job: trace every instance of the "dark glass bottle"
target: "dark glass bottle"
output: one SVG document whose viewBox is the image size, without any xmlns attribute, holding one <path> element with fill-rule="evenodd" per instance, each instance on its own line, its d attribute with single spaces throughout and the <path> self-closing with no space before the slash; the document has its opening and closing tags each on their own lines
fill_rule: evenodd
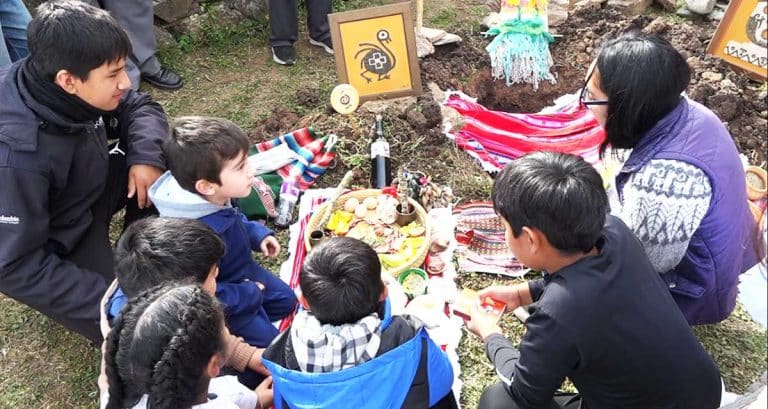
<svg viewBox="0 0 768 409">
<path fill-rule="evenodd" d="M 390 185 L 392 181 L 390 158 L 390 148 L 389 144 L 385 138 L 384 133 L 383 121 L 381 115 L 377 115 L 375 126 L 375 139 L 371 145 L 371 183 L 374 188 L 380 189 Z"/>
</svg>

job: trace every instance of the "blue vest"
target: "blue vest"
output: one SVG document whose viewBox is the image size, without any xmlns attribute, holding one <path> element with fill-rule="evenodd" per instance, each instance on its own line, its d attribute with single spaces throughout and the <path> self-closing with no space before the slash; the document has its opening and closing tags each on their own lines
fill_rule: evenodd
<svg viewBox="0 0 768 409">
<path fill-rule="evenodd" d="M 653 159 L 665 159 L 685 162 L 702 170 L 708 178 L 712 189 L 710 205 L 700 225 L 694 233 L 684 257 L 676 267 L 662 276 L 667 282 L 673 297 L 690 324 L 708 324 L 725 320 L 734 308 L 737 294 L 738 276 L 756 263 L 761 252 L 756 225 L 748 207 L 745 176 L 738 152 L 730 134 L 716 115 L 702 105 L 683 97 L 677 107 L 644 135 L 636 146 L 616 179 L 616 183 L 621 201 L 623 188 L 629 177 Z"/>
</svg>

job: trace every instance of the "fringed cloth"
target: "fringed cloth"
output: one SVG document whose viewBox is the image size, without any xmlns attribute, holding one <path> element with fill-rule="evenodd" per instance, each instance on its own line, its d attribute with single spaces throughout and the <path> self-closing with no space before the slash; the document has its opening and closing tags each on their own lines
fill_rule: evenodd
<svg viewBox="0 0 768 409">
<path fill-rule="evenodd" d="M 454 208 L 453 212 L 457 219 L 457 226 L 456 235 L 458 244 L 456 251 L 460 272 L 484 272 L 518 277 L 524 275 L 526 271 L 523 266 L 515 257 L 506 244 L 504 227 L 500 219 L 496 214 L 491 202 L 478 202 L 467 204 Z"/>
<path fill-rule="evenodd" d="M 604 132 L 588 109 L 579 107 L 578 102 L 572 102 L 558 109 L 554 112 L 531 114 L 510 113 L 489 110 L 476 102 L 476 100 L 460 92 L 453 92 L 448 94 L 444 105 L 454 109 L 460 114 L 463 120 L 462 129 L 446 129 L 446 136 L 453 140 L 459 147 L 478 160 L 485 171 L 493 173 L 499 171 L 511 161 L 528 153 L 547 150 L 575 154 L 580 156 L 595 166 L 599 161 L 599 147 L 605 138 Z"/>
</svg>

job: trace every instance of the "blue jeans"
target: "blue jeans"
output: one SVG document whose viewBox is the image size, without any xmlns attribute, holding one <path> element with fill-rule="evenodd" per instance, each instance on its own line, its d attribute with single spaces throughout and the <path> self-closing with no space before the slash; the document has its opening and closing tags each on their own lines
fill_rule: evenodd
<svg viewBox="0 0 768 409">
<path fill-rule="evenodd" d="M 29 52 L 27 45 L 27 27 L 31 19 L 31 15 L 21 0 L 2 0 L 0 3 L 0 66 L 4 66 L 27 56 Z"/>
</svg>

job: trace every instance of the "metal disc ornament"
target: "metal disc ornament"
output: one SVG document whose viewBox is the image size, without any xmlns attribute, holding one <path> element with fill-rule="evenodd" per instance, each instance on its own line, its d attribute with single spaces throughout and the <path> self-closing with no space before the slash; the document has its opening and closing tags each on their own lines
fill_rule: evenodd
<svg viewBox="0 0 768 409">
<path fill-rule="evenodd" d="M 333 90 L 330 98 L 333 109 L 340 114 L 348 114 L 354 112 L 357 108 L 359 104 L 359 93 L 351 84 L 338 84 Z"/>
</svg>

